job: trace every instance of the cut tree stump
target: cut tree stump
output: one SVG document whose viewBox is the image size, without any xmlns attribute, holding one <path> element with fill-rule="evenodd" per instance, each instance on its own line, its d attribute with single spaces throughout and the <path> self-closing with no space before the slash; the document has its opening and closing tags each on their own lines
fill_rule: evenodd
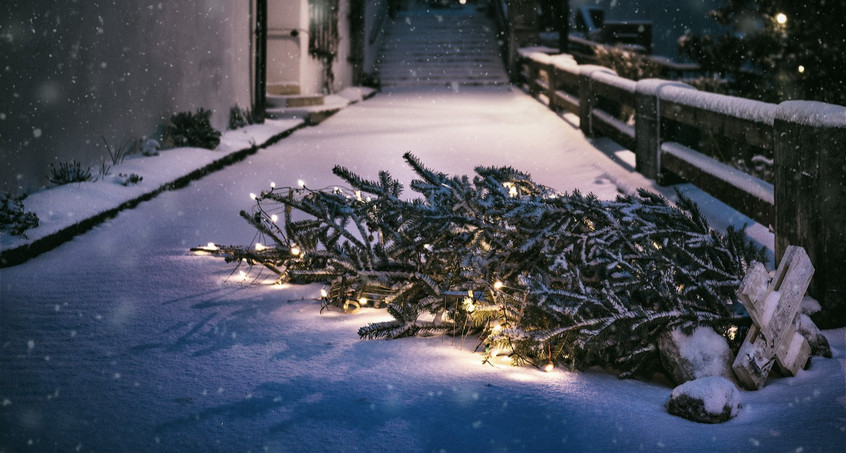
<svg viewBox="0 0 846 453">
<path fill-rule="evenodd" d="M 811 350 L 806 340 L 797 330 L 800 305 L 815 271 L 805 250 L 800 247 L 791 246 L 787 248 L 773 279 L 769 280 L 767 271 L 761 263 L 754 263 L 745 276 L 737 292 L 739 300 L 747 309 L 753 322 L 732 366 L 739 381 L 746 389 L 757 390 L 764 386 L 773 365 L 777 363 L 781 371 L 792 376 L 805 366 L 810 356 Z"/>
</svg>

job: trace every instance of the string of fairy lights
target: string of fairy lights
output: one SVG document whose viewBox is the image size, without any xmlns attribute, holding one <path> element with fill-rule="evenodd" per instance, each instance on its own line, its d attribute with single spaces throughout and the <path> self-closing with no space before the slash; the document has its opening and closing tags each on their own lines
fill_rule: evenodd
<svg viewBox="0 0 846 453">
<path fill-rule="evenodd" d="M 276 276 L 271 285 L 278 286 L 288 282 L 287 266 L 291 263 L 304 259 L 309 252 L 294 242 L 285 231 L 286 222 L 291 222 L 291 207 L 277 203 L 263 204 L 264 200 L 272 200 L 280 194 L 291 199 L 302 199 L 310 194 L 321 193 L 330 193 L 355 202 L 370 203 L 373 199 L 356 189 L 335 185 L 312 190 L 301 178 L 295 186 L 279 186 L 271 181 L 269 189 L 258 193 L 249 193 L 249 199 L 255 203 L 250 211 L 241 213 L 242 217 L 250 217 L 258 228 L 249 247 L 223 246 L 211 242 L 191 249 L 192 253 L 199 255 L 212 255 L 225 258 L 229 262 L 238 264 L 227 279 L 240 283 L 257 283 L 267 268 Z M 453 298 L 470 317 L 482 311 L 493 312 L 496 316 L 487 316 L 476 350 L 484 350 L 481 363 L 496 366 L 492 359 L 505 356 L 513 365 L 529 364 L 548 372 L 554 369 L 551 343 L 547 345 L 547 362 L 540 365 L 527 357 L 519 355 L 512 343 L 512 335 L 506 335 L 513 325 L 508 321 L 510 308 L 505 302 L 505 298 L 512 297 L 501 280 L 494 280 L 483 290 L 441 291 L 445 306 Z M 345 294 L 341 306 L 345 314 L 354 314 L 368 306 L 375 308 L 384 307 L 396 289 L 371 283 L 363 287 L 353 295 Z M 325 285 L 320 289 L 321 312 L 341 295 L 335 293 L 331 284 L 328 289 Z M 513 198 L 519 195 L 516 184 L 506 182 L 503 186 Z M 260 264 L 257 272 L 241 269 L 242 264 L 254 269 L 256 264 Z M 425 243 L 423 247 L 428 252 L 435 251 L 431 245 Z M 511 313 L 512 320 L 518 318 L 523 313 Z"/>
</svg>

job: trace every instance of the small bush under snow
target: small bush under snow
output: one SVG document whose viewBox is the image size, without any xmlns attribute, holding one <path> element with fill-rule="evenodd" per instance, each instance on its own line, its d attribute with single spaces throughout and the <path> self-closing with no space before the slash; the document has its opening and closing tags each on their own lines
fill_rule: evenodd
<svg viewBox="0 0 846 453">
<path fill-rule="evenodd" d="M 668 411 L 672 414 L 698 422 L 705 423 L 722 423 L 736 416 L 741 406 L 740 393 L 731 381 L 722 377 L 705 377 L 682 384 L 674 389 L 666 406 Z"/>
</svg>

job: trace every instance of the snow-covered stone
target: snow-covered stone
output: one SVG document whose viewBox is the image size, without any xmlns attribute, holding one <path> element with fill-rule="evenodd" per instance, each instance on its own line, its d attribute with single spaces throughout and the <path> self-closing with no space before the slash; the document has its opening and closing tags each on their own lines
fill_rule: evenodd
<svg viewBox="0 0 846 453">
<path fill-rule="evenodd" d="M 679 329 L 666 333 L 659 339 L 658 346 L 662 364 L 668 376 L 674 383 L 679 384 L 699 378 L 717 376 L 732 378 L 733 374 L 731 367 L 734 357 L 725 338 L 718 334 L 711 327 L 698 327 L 688 336 Z"/>
<path fill-rule="evenodd" d="M 672 392 L 666 406 L 669 413 L 694 421 L 702 423 L 722 423 L 736 416 L 742 406 L 740 394 L 733 382 L 725 378 L 712 376 L 689 381 L 677 387 Z"/>
<path fill-rule="evenodd" d="M 805 339 L 808 343 L 810 347 L 812 355 L 822 356 L 827 358 L 831 358 L 832 354 L 829 343 L 827 339 L 808 315 L 803 313 L 799 315 L 799 318 L 797 330 Z"/>
</svg>

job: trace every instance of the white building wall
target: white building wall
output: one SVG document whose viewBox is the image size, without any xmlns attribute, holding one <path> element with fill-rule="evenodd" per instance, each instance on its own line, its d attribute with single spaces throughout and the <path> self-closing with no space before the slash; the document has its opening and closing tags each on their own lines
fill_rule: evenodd
<svg viewBox="0 0 846 453">
<path fill-rule="evenodd" d="M 230 106 L 237 104 L 247 108 L 250 104 L 252 57 L 252 2 L 208 0 L 159 2 L 144 0 L 125 0 L 110 2 L 58 0 L 4 0 L 0 13 L 0 178 L 0 191 L 30 192 L 47 183 L 48 164 L 78 160 L 85 166 L 95 167 L 108 157 L 101 136 L 115 147 L 130 139 L 153 136 L 171 114 L 202 107 L 213 110 L 212 124 L 221 130 L 227 125 Z"/>
</svg>

